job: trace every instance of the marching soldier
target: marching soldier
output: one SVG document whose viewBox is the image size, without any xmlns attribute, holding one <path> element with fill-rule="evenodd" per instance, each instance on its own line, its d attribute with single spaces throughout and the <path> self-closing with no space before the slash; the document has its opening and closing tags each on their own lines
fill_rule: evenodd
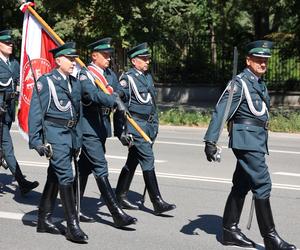
<svg viewBox="0 0 300 250">
<path fill-rule="evenodd" d="M 268 250 L 291 250 L 296 249 L 296 247 L 284 241 L 278 234 L 275 229 L 270 203 L 271 181 L 269 172 L 265 160 L 265 155 L 268 151 L 267 143 L 268 137 L 268 122 L 269 116 L 270 100 L 266 86 L 262 78 L 267 69 L 268 64 L 268 60 L 271 56 L 271 49 L 272 43 L 264 40 L 248 43 L 247 47 L 246 68 L 240 74 L 233 78 L 216 105 L 209 127 L 204 138 L 206 144 L 205 151 L 208 161 L 212 161 L 216 160 L 217 146 L 216 146 L 218 135 L 224 114 L 227 101 L 230 100 L 229 95 L 233 94 L 232 102 L 230 106 L 228 117 L 230 138 L 229 143 L 237 160 L 236 168 L 232 179 L 233 185 L 225 206 L 223 218 L 223 245 L 234 245 L 245 248 L 255 247 L 255 243 L 245 236 L 238 227 L 241 214 L 246 194 L 251 190 L 254 196 L 255 207 L 257 219 L 261 235 L 264 239 L 265 248 Z"/>
<path fill-rule="evenodd" d="M 122 86 L 122 98 L 126 104 L 130 113 L 137 123 L 153 142 L 158 134 L 158 116 L 155 102 L 156 92 L 151 74 L 148 71 L 150 56 L 147 43 L 143 43 L 128 51 L 128 56 L 133 66 L 129 71 L 122 75 L 119 82 Z M 116 189 L 116 195 L 119 202 L 123 208 L 130 209 L 138 209 L 138 207 L 127 199 L 127 194 L 136 168 L 139 163 L 142 167 L 144 180 L 156 215 L 172 210 L 177 207 L 173 204 L 169 204 L 162 199 L 160 192 L 154 168 L 154 155 L 152 145 L 144 140 L 129 123 L 128 128 L 123 131 L 117 129 L 116 134 L 124 145 L 128 145 L 128 154 L 126 163 L 121 172 L 118 181 Z M 134 141 L 131 141 L 131 135 Z"/>
<path fill-rule="evenodd" d="M 30 106 L 29 119 L 29 145 L 31 149 L 35 149 L 41 156 L 45 155 L 50 158 L 46 183 L 40 201 L 38 215 L 37 232 L 45 232 L 55 234 L 61 233 L 51 220 L 51 216 L 54 208 L 57 195 L 59 190 L 62 204 L 65 214 L 67 225 L 66 238 L 74 242 L 84 243 L 88 240 L 88 236 L 80 229 L 75 206 L 73 184 L 74 178 L 71 164 L 73 157 L 76 158 L 79 153 L 81 145 L 81 133 L 79 123 L 80 113 L 81 86 L 79 81 L 71 75 L 75 65 L 76 52 L 75 43 L 70 42 L 51 50 L 50 50 L 55 58 L 56 68 L 51 72 L 42 76 L 38 79 L 37 86 L 34 90 Z M 45 145 L 44 137 L 53 149 Z"/>
<path fill-rule="evenodd" d="M 25 179 L 22 173 L 19 165 L 16 159 L 14 154 L 14 150 L 10 133 L 12 123 L 15 119 L 15 103 L 17 99 L 18 95 L 16 88 L 19 83 L 20 66 L 17 60 L 11 58 L 13 50 L 13 43 L 11 34 L 11 30 L 5 30 L 0 32 L 0 166 L 3 166 L 5 168 L 9 168 L 11 172 L 14 176 L 18 184 L 22 195 L 26 194 L 39 185 L 38 181 L 31 182 Z"/>
<path fill-rule="evenodd" d="M 119 83 L 114 72 L 109 67 L 110 59 L 113 49 L 110 43 L 112 38 L 104 38 L 93 43 L 87 46 L 91 51 L 91 58 L 92 62 L 87 66 L 88 70 L 84 69 L 81 71 L 79 76 L 83 91 L 82 94 L 82 101 L 83 111 L 82 122 L 83 142 L 82 151 L 79 162 L 80 190 L 82 198 L 87 183 L 88 175 L 92 172 L 96 180 L 100 192 L 113 218 L 114 222 L 117 227 L 122 227 L 134 224 L 137 220 L 124 212 L 117 202 L 115 195 L 108 179 L 108 169 L 107 162 L 105 158 L 105 146 L 106 138 L 111 136 L 111 129 L 110 114 L 113 107 L 117 105 L 118 111 L 124 114 L 126 109 L 117 92 Z M 105 85 L 107 89 L 112 95 L 106 94 L 95 84 L 95 79 L 99 80 Z M 81 213 L 80 217 L 81 221 L 88 222 L 92 222 L 91 218 Z"/>
</svg>

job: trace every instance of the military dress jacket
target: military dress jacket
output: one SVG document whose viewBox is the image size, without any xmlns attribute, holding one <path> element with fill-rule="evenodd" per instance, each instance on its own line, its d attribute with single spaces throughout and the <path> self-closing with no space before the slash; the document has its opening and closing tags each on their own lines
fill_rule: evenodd
<svg viewBox="0 0 300 250">
<path fill-rule="evenodd" d="M 157 109 L 155 101 L 157 94 L 151 74 L 148 72 L 143 73 L 138 71 L 134 68 L 131 68 L 130 70 L 120 76 L 120 84 L 122 87 L 123 97 L 122 97 L 129 111 L 133 118 L 138 124 L 141 128 L 153 141 L 156 137 L 158 132 L 159 123 Z M 132 126 L 128 126 L 128 132 L 132 134 L 137 138 L 141 137 L 138 133 Z"/>
<path fill-rule="evenodd" d="M 16 96 L 14 99 L 12 94 L 14 94 L 16 90 L 16 86 L 19 85 L 20 72 L 20 68 L 19 64 L 17 60 L 13 59 L 10 60 L 10 65 L 9 65 L 0 58 L 0 92 L 3 92 L 0 96 L 0 104 L 2 107 L 3 103 L 3 97 L 6 100 L 7 112 L 5 116 L 4 123 L 8 124 L 13 122 L 15 119 L 15 106 Z"/>
<path fill-rule="evenodd" d="M 83 111 L 82 118 L 82 131 L 83 135 L 97 137 L 101 139 L 102 141 L 111 136 L 111 132 L 110 111 L 113 107 L 115 102 L 116 97 L 113 95 L 105 94 L 96 84 L 93 75 L 85 69 L 82 69 L 79 75 L 80 82 L 82 87 L 82 107 Z M 114 90 L 118 88 L 119 83 L 117 78 L 114 72 L 110 69 L 105 69 L 105 77 L 109 85 L 113 87 Z"/>
<path fill-rule="evenodd" d="M 268 136 L 268 131 L 266 127 L 246 124 L 234 123 L 240 119 L 250 119 L 257 120 L 263 124 L 267 124 L 268 118 L 269 120 L 268 110 L 270 106 L 270 99 L 265 83 L 261 81 L 247 68 L 233 79 L 232 78 L 233 84 L 229 84 L 220 98 L 213 112 L 209 126 L 204 138 L 205 141 L 217 142 L 219 132 L 229 94 L 229 89 L 233 88 L 233 99 L 230 108 L 229 114 L 227 119 L 230 123 L 229 140 L 229 147 L 234 149 L 254 151 L 268 153 L 268 148 L 267 144 Z"/>
<path fill-rule="evenodd" d="M 29 147 L 32 148 L 43 144 L 42 139 L 42 116 L 44 120 L 45 130 L 47 141 L 51 144 L 62 144 L 74 149 L 80 148 L 82 144 L 82 134 L 80 126 L 80 121 L 81 117 L 80 113 L 81 105 L 80 103 L 82 90 L 81 85 L 78 79 L 70 75 L 66 81 L 56 68 L 53 71 L 40 77 L 38 80 L 37 85 L 39 97 L 38 97 L 36 89 L 34 88 L 30 105 L 29 117 L 28 121 L 29 129 Z M 62 126 L 52 121 L 46 120 L 50 118 L 54 118 L 77 121 L 76 125 L 72 127 Z M 69 84 L 72 87 L 70 92 Z"/>
</svg>

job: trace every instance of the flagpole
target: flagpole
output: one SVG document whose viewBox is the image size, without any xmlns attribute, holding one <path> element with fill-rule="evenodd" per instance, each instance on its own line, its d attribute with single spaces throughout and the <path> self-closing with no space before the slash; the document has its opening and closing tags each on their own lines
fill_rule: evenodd
<svg viewBox="0 0 300 250">
<path fill-rule="evenodd" d="M 27 7 L 27 9 L 36 19 L 43 27 L 48 33 L 50 35 L 61 45 L 65 44 L 64 43 L 64 42 L 55 32 L 42 18 L 29 4 Z M 126 113 L 126 117 L 128 121 L 146 141 L 152 144 L 152 142 L 148 135 L 144 132 L 136 122 L 127 114 Z M 100 87 L 103 92 L 107 94 L 110 94 L 104 85 L 99 79 L 95 79 L 96 84 Z M 82 67 L 87 69 L 87 68 L 83 61 L 78 57 L 77 59 L 76 57 L 76 62 Z"/>
</svg>

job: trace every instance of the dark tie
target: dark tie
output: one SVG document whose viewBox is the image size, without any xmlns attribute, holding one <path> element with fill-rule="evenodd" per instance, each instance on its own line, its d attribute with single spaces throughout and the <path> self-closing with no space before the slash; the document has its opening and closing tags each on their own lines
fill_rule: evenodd
<svg viewBox="0 0 300 250">
<path fill-rule="evenodd" d="M 11 64 L 8 58 L 6 61 L 6 63 L 8 66 L 11 71 Z"/>
<path fill-rule="evenodd" d="M 108 76 L 106 68 L 104 71 L 103 69 L 103 75 L 107 80 L 107 74 Z"/>
</svg>

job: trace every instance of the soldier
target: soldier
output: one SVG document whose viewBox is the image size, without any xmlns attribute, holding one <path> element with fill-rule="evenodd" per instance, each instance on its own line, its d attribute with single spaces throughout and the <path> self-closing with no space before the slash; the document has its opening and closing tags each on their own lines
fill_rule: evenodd
<svg viewBox="0 0 300 250">
<path fill-rule="evenodd" d="M 54 208 L 58 190 L 60 191 L 60 196 L 66 219 L 67 225 L 66 238 L 74 242 L 84 243 L 88 240 L 88 236 L 80 229 L 75 207 L 73 184 L 74 179 L 71 162 L 74 156 L 78 155 L 81 145 L 81 133 L 79 123 L 80 113 L 81 86 L 79 81 L 71 75 L 75 65 L 76 52 L 75 43 L 70 42 L 49 51 L 54 55 L 56 67 L 51 73 L 45 74 L 38 79 L 37 86 L 38 91 L 34 89 L 30 106 L 29 119 L 29 145 L 31 149 L 35 149 L 41 156 L 45 155 L 50 158 L 46 183 L 40 201 L 38 215 L 37 232 L 45 232 L 55 234 L 61 233 L 51 220 L 51 216 Z M 52 157 L 49 148 L 44 144 L 43 137 L 51 144 L 53 152 Z"/>
<path fill-rule="evenodd" d="M 122 75 L 119 82 L 122 86 L 122 98 L 126 104 L 130 113 L 137 123 L 150 138 L 154 142 L 158 132 L 158 119 L 157 108 L 155 102 L 156 92 L 151 74 L 148 72 L 150 56 L 147 43 L 142 43 L 128 51 L 128 56 L 133 66 L 129 71 Z M 141 136 L 132 126 L 128 124 L 128 128 L 123 131 L 117 129 L 116 134 L 120 139 L 123 145 L 127 145 L 129 149 L 126 163 L 121 171 L 116 188 L 116 195 L 119 202 L 123 208 L 130 209 L 138 209 L 138 206 L 132 203 L 128 200 L 127 195 L 134 173 L 138 163 L 142 166 L 144 181 L 154 208 L 155 216 L 176 208 L 175 204 L 169 204 L 164 201 L 161 196 L 154 168 L 154 157 L 152 145 L 144 140 Z M 129 135 L 134 137 L 132 142 Z"/>
<path fill-rule="evenodd" d="M 214 161 L 217 150 L 216 144 L 230 90 L 233 91 L 233 97 L 228 116 L 229 126 L 229 134 L 230 138 L 229 143 L 237 160 L 236 168 L 232 179 L 233 185 L 225 206 L 223 218 L 223 245 L 234 245 L 245 248 L 248 247 L 255 247 L 255 243 L 246 237 L 241 231 L 238 226 L 246 194 L 251 190 L 254 196 L 257 219 L 261 234 L 264 239 L 264 243 L 267 250 L 291 250 L 297 248 L 284 241 L 276 232 L 270 205 L 271 180 L 265 160 L 265 154 L 268 153 L 267 141 L 268 137 L 268 111 L 270 107 L 270 100 L 265 83 L 262 78 L 267 69 L 268 64 L 268 60 L 271 56 L 271 49 L 272 43 L 264 40 L 248 43 L 247 47 L 246 68 L 238 75 L 232 79 L 232 84 L 228 86 L 219 100 L 216 106 L 208 129 L 204 138 L 206 146 L 205 151 L 208 161 Z"/>
<path fill-rule="evenodd" d="M 19 64 L 16 59 L 11 58 L 13 50 L 13 43 L 11 34 L 11 30 L 5 30 L 0 32 L 0 139 L 1 137 L 0 146 L 0 167 L 1 165 L 5 168 L 9 168 L 11 172 L 14 176 L 18 184 L 22 195 L 26 194 L 39 185 L 38 181 L 31 182 L 25 179 L 22 173 L 19 165 L 16 159 L 14 154 L 14 150 L 10 133 L 12 123 L 15 119 L 15 103 L 19 94 L 16 90 L 17 85 L 19 85 L 19 80 L 20 68 Z"/>
<path fill-rule="evenodd" d="M 83 113 L 82 122 L 83 142 L 82 153 L 79 162 L 80 190 L 82 198 L 87 183 L 88 175 L 92 172 L 96 180 L 100 192 L 113 218 L 114 222 L 117 227 L 123 227 L 131 224 L 135 224 L 136 219 L 126 214 L 118 204 L 108 178 L 108 169 L 107 162 L 105 158 L 105 146 L 106 138 L 111 136 L 111 129 L 110 114 L 114 106 L 117 105 L 119 112 L 124 113 L 126 108 L 117 93 L 119 82 L 114 72 L 109 67 L 111 54 L 113 50 L 110 43 L 112 38 L 104 38 L 93 43 L 87 46 L 91 51 L 91 58 L 92 62 L 87 67 L 89 71 L 85 69 L 81 71 L 79 76 L 83 91 L 82 99 Z M 107 89 L 112 95 L 106 94 L 95 84 L 95 79 L 101 80 L 101 82 L 105 84 Z M 90 222 L 93 220 L 81 212 L 80 220 L 86 222 Z"/>
</svg>

